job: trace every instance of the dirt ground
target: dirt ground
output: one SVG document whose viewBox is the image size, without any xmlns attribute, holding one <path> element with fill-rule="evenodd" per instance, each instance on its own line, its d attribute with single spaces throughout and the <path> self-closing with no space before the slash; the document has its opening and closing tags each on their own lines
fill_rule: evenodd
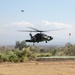
<svg viewBox="0 0 75 75">
<path fill-rule="evenodd" d="M 32 62 L 18 63 L 0 63 L 0 75 L 75 75 L 75 61 L 57 61 L 53 62 L 55 61 L 52 61 L 48 62 Z"/>
</svg>

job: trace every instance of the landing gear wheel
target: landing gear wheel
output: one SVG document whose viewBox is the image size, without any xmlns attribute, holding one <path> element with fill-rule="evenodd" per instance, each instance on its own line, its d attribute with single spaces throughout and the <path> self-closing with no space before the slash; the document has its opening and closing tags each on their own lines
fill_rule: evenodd
<svg viewBox="0 0 75 75">
<path fill-rule="evenodd" d="M 33 43 L 33 47 L 35 44 L 36 43 Z"/>
<path fill-rule="evenodd" d="M 46 42 L 47 44 L 47 41 Z"/>
</svg>

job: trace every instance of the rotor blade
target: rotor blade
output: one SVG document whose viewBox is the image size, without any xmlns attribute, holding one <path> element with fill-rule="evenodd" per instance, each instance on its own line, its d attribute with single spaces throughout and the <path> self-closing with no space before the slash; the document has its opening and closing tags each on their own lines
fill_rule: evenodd
<svg viewBox="0 0 75 75">
<path fill-rule="evenodd" d="M 32 27 L 27 27 L 29 28 L 37 31 L 37 32 L 41 31 L 37 29 Z"/>
<path fill-rule="evenodd" d="M 47 32 L 51 31 L 62 30 L 66 28 L 57 29 L 49 30 L 44 30 L 46 31 L 39 30 L 31 27 L 27 27 L 29 28 L 34 30 L 35 31 L 29 30 L 19 30 L 17 31 L 24 32 Z"/>
<path fill-rule="evenodd" d="M 34 31 L 26 30 L 17 30 L 20 32 L 36 32 L 38 31 Z"/>
<path fill-rule="evenodd" d="M 27 27 L 34 30 L 37 32 L 44 32 L 46 31 L 39 30 L 32 27 Z"/>
<path fill-rule="evenodd" d="M 62 30 L 66 28 L 62 28 L 60 29 L 55 29 L 51 30 L 41 31 L 43 32 L 47 32 L 51 31 Z"/>
</svg>

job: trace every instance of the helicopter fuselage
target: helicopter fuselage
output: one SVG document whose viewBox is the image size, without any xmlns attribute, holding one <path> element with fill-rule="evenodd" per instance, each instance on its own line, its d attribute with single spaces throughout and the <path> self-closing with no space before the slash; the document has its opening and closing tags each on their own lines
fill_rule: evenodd
<svg viewBox="0 0 75 75">
<path fill-rule="evenodd" d="M 47 43 L 47 41 L 50 41 L 54 38 L 51 36 L 49 36 L 43 33 L 43 32 L 47 32 L 56 30 L 60 30 L 64 28 L 59 29 L 49 30 L 44 30 L 46 31 L 36 29 L 36 28 L 31 27 L 27 27 L 33 30 L 18 30 L 21 32 L 30 32 L 30 35 L 31 39 L 30 40 L 26 40 L 26 42 L 33 42 L 33 43 L 37 42 L 38 43 L 44 41 Z M 33 36 L 32 36 L 31 32 L 39 32 Z"/>
<path fill-rule="evenodd" d="M 46 41 L 46 44 L 48 40 L 49 41 L 53 39 L 53 37 L 52 36 L 48 36 L 45 34 L 41 33 L 37 33 L 37 35 L 36 33 L 33 37 L 32 34 L 30 34 L 31 40 L 26 40 L 26 42 L 31 42 L 36 43 L 34 42 L 40 43 L 38 42 Z"/>
</svg>

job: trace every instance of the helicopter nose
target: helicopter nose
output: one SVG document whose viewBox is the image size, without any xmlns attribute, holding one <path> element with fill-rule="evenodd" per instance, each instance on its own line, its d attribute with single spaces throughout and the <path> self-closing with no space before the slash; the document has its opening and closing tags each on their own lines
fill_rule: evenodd
<svg viewBox="0 0 75 75">
<path fill-rule="evenodd" d="M 52 39 L 54 38 L 50 36 L 51 41 Z"/>
<path fill-rule="evenodd" d="M 48 41 L 52 40 L 54 38 L 51 36 L 47 36 L 49 37 Z"/>
</svg>

